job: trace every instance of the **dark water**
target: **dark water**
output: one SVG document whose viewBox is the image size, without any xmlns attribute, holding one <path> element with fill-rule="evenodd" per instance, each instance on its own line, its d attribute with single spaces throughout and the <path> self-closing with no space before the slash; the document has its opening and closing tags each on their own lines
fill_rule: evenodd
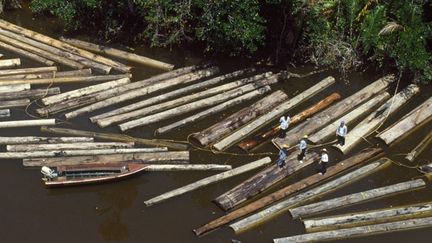
<svg viewBox="0 0 432 243">
<path fill-rule="evenodd" d="M 210 201 L 250 176 L 255 172 L 248 173 L 195 191 L 148 208 L 144 206 L 143 201 L 168 191 L 214 174 L 209 172 L 173 172 L 147 173 L 122 182 L 91 186 L 48 190 L 41 186 L 39 169 L 23 168 L 20 160 L 9 160 L 0 162 L 0 190 L 2 194 L 0 202 L 1 221 L 0 234 L 2 242 L 161 242 L 230 242 L 232 238 L 245 242 L 270 242 L 274 238 L 305 233 L 300 221 L 293 221 L 288 214 L 284 214 L 259 227 L 236 236 L 227 226 L 198 239 L 191 230 L 225 213 Z M 291 97 L 312 85 L 328 75 L 335 75 L 338 84 L 313 98 L 291 112 L 293 114 L 318 101 L 331 92 L 338 91 L 345 97 L 384 74 L 374 72 L 352 73 L 345 80 L 334 72 L 327 72 L 302 79 L 291 79 L 281 84 L 274 86 L 272 90 L 283 89 Z M 323 197 L 325 199 L 404 181 L 421 176 L 416 170 L 393 165 Z M 345 208 L 329 213 L 334 214 L 356 211 L 374 209 L 432 200 L 431 186 L 429 182 L 427 188 Z M 410 151 L 432 127 L 429 123 L 393 147 L 388 148 L 372 137 L 367 140 L 373 145 L 378 144 L 386 149 L 386 155 L 396 161 L 412 166 L 427 163 L 432 155 L 430 146 L 412 165 L 403 160 L 404 154 Z M 60 35 L 62 31 L 55 19 L 33 19 L 27 9 L 2 16 L 7 20 L 34 30 L 54 36 Z M 135 47 L 137 53 L 182 66 L 193 64 L 202 61 L 202 57 L 184 50 L 151 49 L 143 47 Z M 430 242 L 431 228 L 344 240 L 340 242 L 407 242 L 414 239 L 418 242 Z M 256 159 L 252 157 L 244 157 L 229 155 L 214 155 L 208 152 L 193 150 L 191 154 L 191 163 L 217 163 L 238 166 Z M 256 100 L 168 134 L 162 137 L 178 140 L 186 140 L 188 134 L 201 130 L 255 101 Z M 432 91 L 430 86 L 422 86 L 422 93 L 385 122 L 380 130 L 384 129 L 430 96 Z M 155 129 L 179 119 L 175 118 L 169 121 L 131 130 L 128 134 L 146 138 L 151 137 Z M 42 135 L 37 128 L 1 129 L 0 136 L 17 136 Z M 89 130 L 100 130 L 88 121 L 88 115 L 71 121 L 61 126 Z M 228 59 L 217 60 L 225 72 L 245 66 L 244 60 Z M 134 81 L 157 74 L 161 71 L 139 67 L 134 70 Z M 25 119 L 29 116 L 21 109 L 12 109 L 12 119 Z M 259 148 L 256 152 L 277 152 L 272 145 L 268 144 Z M 309 169 L 283 183 L 279 187 L 311 173 Z M 333 160 L 342 159 L 341 155 L 332 150 L 329 155 Z M 61 85 L 62 90 L 74 89 L 82 85 Z M 25 61 L 22 66 L 33 67 L 41 65 L 30 61 Z M 311 70 L 306 67 L 292 70 L 301 73 Z M 353 153 L 369 145 L 364 141 Z M 5 58 L 17 56 L 3 51 Z M 118 132 L 115 127 L 101 131 Z M 406 86 L 409 80 L 402 80 L 401 87 Z M 241 152 L 233 148 L 230 152 Z"/>
</svg>

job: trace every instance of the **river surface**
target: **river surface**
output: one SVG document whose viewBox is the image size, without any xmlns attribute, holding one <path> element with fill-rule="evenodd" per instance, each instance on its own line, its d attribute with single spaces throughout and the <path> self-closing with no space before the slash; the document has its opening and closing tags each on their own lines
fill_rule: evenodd
<svg viewBox="0 0 432 243">
<path fill-rule="evenodd" d="M 89 186 L 48 190 L 41 185 L 39 169 L 24 168 L 20 160 L 5 160 L 0 162 L 0 190 L 1 194 L 0 207 L 0 230 L 1 242 L 216 242 L 229 242 L 234 239 L 244 242 L 269 242 L 275 238 L 305 233 L 300 221 L 294 220 L 286 213 L 261 226 L 237 235 L 226 226 L 198 239 L 191 230 L 225 214 L 211 201 L 258 171 L 254 171 L 200 189 L 147 208 L 142 202 L 168 191 L 214 174 L 216 172 L 159 172 L 147 173 L 121 182 Z M 329 71 L 302 79 L 290 79 L 282 83 L 272 86 L 272 90 L 282 89 L 291 97 L 329 75 L 334 75 L 337 81 L 335 85 L 293 110 L 291 114 L 298 112 L 334 91 L 340 92 L 344 97 L 382 76 L 384 72 L 360 72 L 349 74 L 347 78 L 341 77 L 338 73 Z M 422 176 L 417 170 L 395 165 L 390 166 L 320 198 L 326 199 L 400 182 Z M 432 151 L 430 146 L 411 164 L 404 160 L 404 155 L 410 151 L 432 127 L 430 123 L 389 149 L 372 137 L 355 148 L 353 154 L 368 146 L 380 146 L 386 149 L 386 156 L 398 162 L 413 166 L 431 161 Z M 319 216 L 382 208 L 420 202 L 432 201 L 431 185 L 429 181 L 426 188 L 381 199 L 333 211 Z M 33 18 L 27 9 L 7 13 L 0 17 L 17 24 L 54 37 L 63 34 L 60 25 L 52 18 Z M 203 57 L 191 51 L 176 49 L 151 49 L 132 45 L 137 53 L 174 64 L 180 67 L 197 63 L 203 61 Z M 359 238 L 341 240 L 341 242 L 410 242 L 430 242 L 432 228 L 428 228 Z M 191 150 L 191 163 L 209 163 L 230 164 L 235 167 L 260 158 L 230 155 L 215 155 L 207 151 Z M 200 131 L 218 121 L 257 100 L 233 108 L 225 112 L 162 136 L 174 140 L 185 140 L 190 133 Z M 421 86 L 422 92 L 400 110 L 396 115 L 389 117 L 380 129 L 384 129 L 432 95 L 432 90 L 430 86 Z M 90 123 L 87 115 L 60 125 L 64 127 L 96 131 L 119 132 L 115 127 L 100 130 Z M 155 129 L 178 120 L 174 119 L 147 126 L 133 129 L 128 134 L 139 137 L 151 138 Z M 224 73 L 247 66 L 244 60 L 227 58 L 215 60 Z M 40 133 L 39 128 L 20 128 L 18 129 L 0 129 L 0 136 L 13 136 L 48 135 Z M 155 69 L 136 67 L 133 72 L 133 81 L 140 80 L 161 72 Z M 313 173 L 313 168 L 309 168 L 272 189 L 273 190 Z M 4 120 L 30 119 L 23 109 L 12 109 L 12 117 Z M 256 152 L 278 152 L 270 143 L 256 150 Z M 336 150 L 330 150 L 330 158 L 334 161 L 343 158 Z M 301 73 L 311 71 L 310 67 L 298 67 L 290 71 Z M 62 91 L 78 88 L 84 85 L 60 85 Z M 24 59 L 23 67 L 35 67 L 41 65 Z M 1 50 L 5 58 L 16 57 L 18 55 Z M 410 80 L 402 80 L 400 87 L 406 86 Z M 228 152 L 242 153 L 234 148 Z M 85 39 L 92 36 L 79 36 Z M 113 106 L 103 110 L 111 110 Z"/>
</svg>

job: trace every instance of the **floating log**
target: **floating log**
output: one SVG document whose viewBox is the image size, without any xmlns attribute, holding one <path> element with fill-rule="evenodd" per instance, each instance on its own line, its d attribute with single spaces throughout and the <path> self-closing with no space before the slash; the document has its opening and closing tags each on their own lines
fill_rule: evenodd
<svg viewBox="0 0 432 243">
<path fill-rule="evenodd" d="M 117 154 L 130 153 L 151 152 L 166 151 L 166 148 L 126 148 L 124 149 L 121 148 L 117 149 L 108 149 L 80 150 L 56 150 L 42 151 L 20 152 L 0 152 L 0 159 L 15 159 L 28 158 L 51 157 L 65 157 L 72 156 L 95 155 L 104 155 Z"/>
<path fill-rule="evenodd" d="M 377 137 L 381 139 L 388 145 L 390 145 L 404 138 L 423 125 L 427 123 L 432 120 L 432 97 L 431 97 L 419 106 L 406 115 L 401 119 L 397 122 L 393 124 L 378 135 Z"/>
<path fill-rule="evenodd" d="M 14 46 L 35 54 L 47 59 L 52 60 L 56 62 L 71 68 L 76 69 L 81 69 L 85 67 L 84 65 L 78 62 L 69 59 L 64 57 L 62 57 L 41 49 L 38 47 L 22 42 L 22 39 L 18 39 L 10 38 L 1 34 L 3 30 L 0 29 L 0 41 L 3 41 Z"/>
<path fill-rule="evenodd" d="M 64 165 L 96 164 L 101 164 L 117 162 L 130 162 L 150 164 L 160 164 L 164 163 L 175 164 L 184 164 L 189 163 L 189 151 L 178 151 L 174 152 L 151 152 L 137 153 L 123 154 L 101 155 L 86 156 L 68 157 L 39 158 L 29 159 L 23 159 L 23 166 L 52 166 L 52 167 Z"/>
<path fill-rule="evenodd" d="M 321 213 L 325 211 L 332 210 L 342 207 L 347 206 L 366 201 L 388 196 L 403 192 L 419 189 L 425 186 L 426 184 L 421 178 L 416 180 L 412 180 L 400 183 L 373 189 L 340 197 L 311 204 L 295 208 L 289 210 L 291 214 L 294 219 L 298 218 L 302 218 Z"/>
<path fill-rule="evenodd" d="M 432 214 L 432 203 L 421 203 L 423 204 L 418 204 L 386 209 L 372 210 L 374 211 L 359 212 L 322 218 L 307 220 L 306 219 L 303 223 L 307 231 L 307 232 L 311 232 L 337 229 L 348 228 L 355 226 L 359 226 L 375 224 L 389 222 L 393 222 L 399 220 L 409 219 L 428 216 Z"/>
<path fill-rule="evenodd" d="M 199 109 L 205 108 L 209 106 L 219 104 L 225 101 L 241 95 L 243 94 L 267 85 L 273 84 L 277 82 L 277 78 L 271 78 L 269 79 L 265 79 L 233 89 L 223 93 L 212 96 L 179 106 L 157 113 L 139 118 L 134 120 L 123 123 L 119 125 L 120 130 L 124 131 L 140 126 L 142 126 L 153 123 Z"/>
<path fill-rule="evenodd" d="M 97 82 L 114 80 L 124 78 L 130 78 L 132 74 L 121 74 L 119 75 L 108 75 L 81 77 L 83 76 L 73 77 L 67 77 L 51 78 L 31 79 L 27 79 L 21 80 L 23 79 L 11 80 L 3 80 L 0 82 L 2 85 L 15 84 L 25 83 L 34 84 L 48 84 L 69 83 L 76 83 L 85 82 L 83 83 L 92 82 Z"/>
<path fill-rule="evenodd" d="M 336 101 L 340 100 L 341 96 L 337 93 L 332 93 L 332 94 L 301 112 L 292 117 L 290 121 L 290 125 L 291 127 L 303 121 L 307 118 L 326 108 Z M 276 136 L 280 133 L 280 124 L 274 126 L 267 131 L 254 136 L 253 138 L 244 141 L 238 144 L 239 147 L 247 152 L 255 148 L 264 143 L 270 139 Z"/>
<path fill-rule="evenodd" d="M 62 93 L 54 96 L 47 97 L 42 99 L 42 103 L 46 105 L 50 105 L 56 103 L 66 100 L 91 94 L 110 89 L 119 86 L 130 83 L 130 79 L 128 78 L 123 78 L 116 80 L 107 82 L 78 89 L 67 92 Z"/>
<path fill-rule="evenodd" d="M 8 109 L 0 109 L 0 118 L 5 117 L 10 117 L 10 110 Z"/>
<path fill-rule="evenodd" d="M 69 71 L 57 72 L 56 71 L 50 72 L 34 73 L 30 74 L 17 74 L 4 76 L 0 76 L 0 80 L 6 80 L 27 79 L 31 79 L 46 78 L 65 77 L 86 76 L 90 76 L 91 74 L 91 69 L 82 69 L 78 70 Z"/>
<path fill-rule="evenodd" d="M 0 48 L 6 49 L 7 50 L 18 54 L 26 57 L 37 62 L 42 63 L 49 66 L 53 66 L 54 64 L 54 62 L 45 58 L 35 54 L 28 51 L 17 48 L 4 42 L 0 41 Z"/>
<path fill-rule="evenodd" d="M 335 79 L 332 77 L 327 77 L 327 78 L 291 99 L 281 104 L 266 114 L 263 115 L 239 129 L 230 135 L 218 142 L 213 145 L 214 148 L 220 151 L 224 150 L 227 148 L 243 139 L 260 128 L 270 123 L 275 119 L 285 114 L 290 110 L 319 92 L 323 90 L 335 82 Z"/>
<path fill-rule="evenodd" d="M 319 186 L 300 193 L 283 200 L 267 208 L 245 218 L 230 225 L 231 228 L 235 230 L 235 232 L 240 232 L 264 222 L 267 220 L 284 212 L 296 205 L 304 203 L 344 186 L 362 178 L 367 175 L 385 167 L 389 164 L 388 159 L 383 159 L 357 169 L 347 174 Z"/>
<path fill-rule="evenodd" d="M 68 44 L 52 38 L 21 27 L 5 21 L 0 19 L 0 28 L 2 28 L 16 33 L 25 36 L 54 47 L 61 49 L 79 56 L 82 56 L 86 58 L 106 65 L 111 66 L 115 69 L 122 72 L 130 72 L 130 67 L 120 63 L 84 50 L 80 49 Z"/>
<path fill-rule="evenodd" d="M 42 89 L 38 89 L 28 90 L 13 92 L 5 93 L 1 93 L 0 100 L 13 100 L 17 99 L 26 98 L 34 99 L 44 97 L 48 95 L 52 95 L 59 94 L 60 92 L 60 88 L 58 87 L 53 87 L 55 88 Z"/>
<path fill-rule="evenodd" d="M 314 152 L 310 152 L 301 164 L 297 159 L 297 153 L 292 153 L 286 160 L 286 165 L 281 168 L 275 164 L 271 165 L 235 187 L 232 189 L 216 198 L 214 202 L 224 210 L 227 211 L 255 196 L 296 172 L 319 160 L 319 155 Z"/>
<path fill-rule="evenodd" d="M 85 107 L 65 114 L 66 118 L 70 119 L 82 114 L 94 111 L 108 106 L 139 97 L 177 85 L 182 84 L 186 84 L 193 81 L 206 77 L 210 76 L 218 72 L 219 68 L 214 67 L 203 70 L 201 70 L 166 80 L 148 86 L 144 88 L 132 90 L 116 96 L 111 98 L 106 99 L 101 101 Z"/>
<path fill-rule="evenodd" d="M 0 94 L 3 93 L 14 92 L 28 90 L 31 88 L 30 84 L 18 84 L 16 85 L 0 85 Z M 1 84 L 1 80 L 0 83 Z"/>
<path fill-rule="evenodd" d="M 161 165 L 150 165 L 146 166 L 145 171 L 224 171 L 231 170 L 233 166 L 229 165 L 209 164 L 184 164 L 186 165 L 181 164 L 173 165 L 168 164 L 165 164 Z"/>
<path fill-rule="evenodd" d="M 0 68 L 4 68 L 20 66 L 21 64 L 21 62 L 19 58 L 14 58 L 16 59 L 10 59 L 0 60 Z"/>
<path fill-rule="evenodd" d="M 372 234 L 386 233 L 398 231 L 403 230 L 423 228 L 432 226 L 432 216 L 427 218 L 413 219 L 395 222 L 379 224 L 375 225 L 361 226 L 353 228 L 321 232 L 311 233 L 307 234 L 275 239 L 274 238 L 274 243 L 304 242 L 315 242 L 327 240 L 344 239 L 354 237 L 365 236 L 369 236 Z"/>
<path fill-rule="evenodd" d="M 285 138 L 277 138 L 273 139 L 273 143 L 278 147 L 287 146 L 292 146 L 298 143 L 299 140 L 305 135 L 309 135 L 314 133 L 331 122 L 332 122 L 341 116 L 344 115 L 359 105 L 365 102 L 375 95 L 379 93 L 390 85 L 395 80 L 394 75 L 388 75 L 384 77 L 377 80 L 349 97 L 346 98 L 334 105 L 319 113 L 314 116 L 309 120 L 300 125 L 293 128 L 288 131 Z"/>
<path fill-rule="evenodd" d="M 28 99 L 21 99 L 17 100 L 1 101 L 0 102 L 0 109 L 6 108 L 23 107 L 28 106 L 26 105 L 30 104 L 30 100 Z"/>
<path fill-rule="evenodd" d="M 54 55 L 57 58 L 64 58 L 81 64 L 87 67 L 91 67 L 95 70 L 105 74 L 107 74 L 111 71 L 111 67 L 107 65 L 102 64 L 73 54 L 67 51 L 61 50 L 50 45 L 45 44 L 22 36 L 6 30 L 0 29 L 0 39 L 4 39 L 3 40 L 8 42 L 12 45 L 16 45 L 17 41 L 18 40 L 33 47 L 37 47 L 38 51 L 48 52 L 48 56 L 44 56 L 47 58 L 52 59 Z M 4 40 L 5 38 L 6 36 L 9 40 Z"/>
<path fill-rule="evenodd" d="M 35 151 L 58 150 L 86 150 L 103 149 L 126 148 L 132 148 L 134 145 L 134 143 L 107 142 L 106 142 L 90 142 L 86 143 L 68 143 L 46 144 L 41 144 L 7 145 L 6 150 L 10 152 L 27 152 Z"/>
<path fill-rule="evenodd" d="M 25 144 L 46 143 L 79 143 L 92 142 L 95 140 L 91 137 L 42 137 L 30 136 L 26 136 L 24 137 L 0 137 L 0 144 Z"/>
<path fill-rule="evenodd" d="M 0 76 L 5 76 L 9 75 L 22 74 L 41 73 L 49 72 L 53 72 L 57 71 L 57 67 L 53 66 L 54 67 L 44 67 L 32 68 L 14 69 L 4 70 L 0 70 Z"/>
<path fill-rule="evenodd" d="M 315 144 L 321 143 L 332 137 L 335 138 L 335 132 L 340 125 L 340 121 L 344 121 L 348 126 L 353 122 L 360 118 L 365 116 L 373 111 L 378 105 L 382 105 L 385 101 L 389 99 L 390 95 L 388 92 L 384 92 L 379 94 L 368 101 L 359 106 L 344 116 L 331 123 L 325 127 L 321 128 L 315 133 L 309 136 L 308 140 Z"/>
<path fill-rule="evenodd" d="M 139 144 L 153 146 L 161 146 L 179 150 L 186 150 L 188 147 L 188 145 L 179 143 L 162 140 L 156 139 L 149 139 L 137 138 L 121 134 L 107 133 L 101 133 L 71 129 L 63 128 L 52 128 L 41 126 L 41 132 L 46 132 L 63 135 L 79 136 L 88 137 L 92 137 L 104 140 L 112 141 L 125 142 L 134 142 L 135 144 Z"/>
<path fill-rule="evenodd" d="M 86 50 L 104 54 L 116 57 L 122 59 L 161 69 L 166 70 L 172 70 L 174 67 L 174 65 L 166 63 L 146 57 L 142 56 L 132 53 L 120 50 L 105 46 L 95 44 L 75 39 L 72 39 L 61 37 L 60 40 L 75 46 Z"/>
<path fill-rule="evenodd" d="M 418 86 L 414 84 L 412 84 L 397 94 L 373 112 L 349 132 L 346 136 L 346 141 L 344 146 L 336 145 L 332 145 L 340 151 L 345 154 L 350 151 L 366 136 L 384 122 L 386 118 L 394 113 L 414 96 L 419 93 L 420 90 Z"/>
<path fill-rule="evenodd" d="M 324 175 L 315 174 L 270 194 L 247 205 L 235 210 L 200 227 L 194 230 L 195 234 L 199 236 L 203 234 L 251 213 L 267 206 L 299 191 L 312 186 L 320 182 L 330 178 L 371 158 L 382 152 L 382 149 L 367 149 L 356 155 L 342 161 L 333 166 L 329 167 L 327 171 Z"/>
<path fill-rule="evenodd" d="M 414 149 L 409 153 L 407 155 L 405 158 L 411 162 L 413 162 L 418 155 L 422 153 L 427 146 L 432 142 L 432 131 L 430 131 Z"/>
<path fill-rule="evenodd" d="M 259 116 L 266 113 L 289 98 L 283 91 L 278 90 L 249 106 L 244 108 L 221 121 L 198 133 L 192 135 L 191 138 L 202 146 L 206 146 L 220 138 L 226 135 L 230 132 L 240 127 Z"/>
<path fill-rule="evenodd" d="M 235 72 L 216 77 L 205 81 L 172 91 L 167 93 L 161 94 L 145 100 L 138 102 L 104 113 L 91 117 L 90 119 L 93 123 L 105 118 L 112 117 L 138 109 L 144 107 L 158 103 L 178 96 L 184 94 L 219 83 L 227 79 L 236 77 L 244 74 L 249 71 L 247 70 L 254 71 L 249 69 L 244 69 Z M 252 81 L 259 79 L 256 77 L 263 77 L 260 75 L 256 75 L 248 79 L 256 79 Z M 101 124 L 98 122 L 99 126 L 104 127 L 109 125 L 102 125 L 103 121 L 100 121 Z M 103 120 L 108 120 L 107 118 Z"/>
<path fill-rule="evenodd" d="M 184 194 L 190 191 L 195 190 L 202 187 L 222 180 L 244 173 L 257 168 L 263 166 L 272 162 L 269 157 L 265 157 L 265 158 L 249 163 L 231 170 L 218 174 L 205 178 L 190 184 L 171 191 L 163 194 L 159 196 L 155 197 L 144 202 L 145 206 L 150 206 L 168 199 L 177 196 Z"/>
<path fill-rule="evenodd" d="M 233 99 L 229 100 L 211 108 L 176 122 L 166 126 L 157 129 L 156 132 L 158 134 L 162 134 L 170 131 L 177 128 L 182 127 L 192 122 L 196 122 L 209 116 L 215 114 L 224 110 L 240 104 L 244 102 L 252 99 L 271 91 L 271 87 L 267 85 L 257 90 L 252 91 Z"/>
<path fill-rule="evenodd" d="M 4 128 L 21 127 L 37 126 L 52 125 L 56 125 L 55 119 L 38 119 L 34 120 L 22 120 L 10 121 L 6 121 L 0 122 L 0 128 Z"/>
</svg>

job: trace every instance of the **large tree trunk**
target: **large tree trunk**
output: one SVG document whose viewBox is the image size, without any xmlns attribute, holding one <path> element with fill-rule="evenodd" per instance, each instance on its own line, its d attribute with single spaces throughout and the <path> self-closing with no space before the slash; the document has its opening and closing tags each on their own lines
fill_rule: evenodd
<svg viewBox="0 0 432 243">
<path fill-rule="evenodd" d="M 21 127 L 39 126 L 50 125 L 56 125 L 55 120 L 56 119 L 38 119 L 34 120 L 24 120 L 6 121 L 0 122 L 0 128 L 4 128 Z"/>
<path fill-rule="evenodd" d="M 297 114 L 291 118 L 289 126 L 291 127 L 305 120 L 320 111 L 326 108 L 335 102 L 341 99 L 341 96 L 337 93 L 332 93 L 332 94 L 301 112 Z M 246 151 L 249 151 L 259 146 L 280 133 L 280 124 L 274 126 L 269 130 L 254 136 L 253 138 L 245 140 L 238 145 L 240 148 Z"/>
<path fill-rule="evenodd" d="M 292 146 L 298 143 L 298 142 L 304 135 L 308 135 L 312 134 L 316 132 L 321 128 L 345 114 L 359 105 L 365 102 L 389 86 L 394 80 L 394 75 L 388 75 L 382 78 L 381 78 L 359 91 L 347 98 L 334 105 L 314 116 L 308 121 L 288 131 L 284 139 L 276 138 L 272 141 L 279 147 L 286 146 Z"/>
<path fill-rule="evenodd" d="M 26 57 L 37 62 L 44 64 L 48 66 L 53 66 L 54 64 L 54 62 L 49 60 L 45 58 L 30 52 L 13 46 L 8 44 L 1 41 L 0 42 L 0 47 L 3 49 L 5 49 L 11 52 L 13 52 Z"/>
<path fill-rule="evenodd" d="M 291 99 L 281 104 L 269 112 L 249 123 L 244 126 L 215 144 L 214 143 L 214 148 L 220 151 L 224 150 L 227 148 L 243 139 L 260 128 L 270 123 L 275 119 L 286 113 L 291 109 L 328 87 L 336 81 L 333 77 L 327 77 L 327 78 Z"/>
<path fill-rule="evenodd" d="M 50 78 L 32 79 L 24 80 L 20 79 L 14 80 L 3 80 L 0 82 L 4 85 L 15 84 L 29 83 L 30 84 L 49 84 L 70 83 L 77 83 L 84 82 L 82 83 L 95 82 L 107 81 L 114 80 L 124 78 L 129 78 L 132 76 L 129 74 L 123 74 L 119 75 L 106 75 L 96 76 L 80 77 L 82 76 L 76 77 L 68 77 Z"/>
<path fill-rule="evenodd" d="M 380 149 L 368 149 L 370 150 L 365 150 L 356 155 L 344 160 L 337 164 L 328 168 L 327 172 L 323 175 L 315 174 L 283 188 L 247 205 L 233 211 L 200 227 L 193 232 L 198 236 L 203 234 L 251 213 L 267 206 L 286 197 L 306 188 L 308 188 L 320 182 L 333 177 L 348 169 L 353 167 L 377 155 L 383 151 Z"/>
<path fill-rule="evenodd" d="M 23 107 L 24 107 L 30 104 L 30 99 L 21 99 L 17 100 L 1 101 L 0 102 L 0 109 L 8 108 Z"/>
<path fill-rule="evenodd" d="M 60 88 L 58 87 L 54 87 L 56 88 L 42 89 L 26 90 L 14 92 L 5 93 L 1 93 L 0 98 L 0 100 L 13 100 L 17 99 L 26 98 L 32 99 L 44 97 L 44 96 L 49 95 L 59 94 L 60 92 Z"/>
<path fill-rule="evenodd" d="M 92 142 L 95 140 L 91 137 L 43 137 L 28 136 L 24 137 L 0 137 L 0 144 L 25 144 L 46 143 L 50 144 L 54 143 L 79 143 Z"/>
<path fill-rule="evenodd" d="M 14 69 L 4 70 L 0 70 L 0 76 L 4 76 L 18 74 L 27 74 L 40 73 L 49 72 L 53 72 L 57 71 L 57 67 L 53 66 L 55 67 L 44 67 L 32 68 Z"/>
<path fill-rule="evenodd" d="M 13 145 L 7 145 L 6 150 L 10 152 L 27 152 L 35 151 L 58 150 L 88 150 L 103 149 L 126 148 L 132 148 L 134 145 L 134 143 L 107 142 L 106 142 L 90 142 L 86 143 L 68 143 L 46 144 L 35 144 Z"/>
<path fill-rule="evenodd" d="M 16 59 L 8 59 L 0 60 L 0 68 L 7 68 L 19 66 L 21 65 L 21 62 L 19 58 L 14 58 Z"/>
<path fill-rule="evenodd" d="M 195 190 L 202 187 L 222 180 L 244 173 L 270 163 L 271 161 L 270 157 L 265 157 L 265 158 L 252 162 L 236 168 L 229 171 L 214 175 L 200 180 L 190 184 L 171 191 L 163 194 L 154 198 L 147 200 L 143 203 L 147 206 L 150 206 L 168 199 L 177 196 L 184 194 L 190 191 Z"/>
<path fill-rule="evenodd" d="M 224 171 L 231 170 L 233 166 L 229 165 L 209 164 L 178 164 L 176 165 L 164 164 L 162 165 L 149 165 L 145 167 L 144 171 Z"/>
<path fill-rule="evenodd" d="M 30 79 L 51 78 L 65 77 L 86 76 L 90 76 L 91 74 L 91 69 L 82 69 L 78 70 L 68 71 L 58 72 L 54 71 L 50 72 L 37 73 L 29 74 L 17 74 L 5 76 L 0 76 L 0 80 L 9 80 L 26 79 Z"/>
<path fill-rule="evenodd" d="M 0 85 L 0 94 L 5 93 L 13 92 L 17 92 L 21 91 L 28 90 L 31 88 L 30 84 L 19 84 L 15 85 Z"/>
</svg>

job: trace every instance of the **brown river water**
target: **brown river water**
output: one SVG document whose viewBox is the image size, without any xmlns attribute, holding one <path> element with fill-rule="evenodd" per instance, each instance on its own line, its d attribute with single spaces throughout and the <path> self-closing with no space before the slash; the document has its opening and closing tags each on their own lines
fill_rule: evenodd
<svg viewBox="0 0 432 243">
<path fill-rule="evenodd" d="M 6 160 L 0 162 L 0 190 L 1 194 L 0 205 L 0 232 L 1 242 L 228 242 L 234 239 L 244 242 L 272 242 L 272 238 L 277 238 L 305 233 L 300 221 L 294 220 L 286 213 L 263 225 L 238 235 L 234 234 L 230 228 L 224 227 L 199 238 L 192 233 L 193 229 L 225 213 L 210 201 L 257 172 L 253 171 L 200 189 L 147 208 L 143 201 L 168 191 L 214 174 L 214 172 L 160 172 L 146 173 L 121 182 L 81 187 L 66 188 L 50 190 L 42 187 L 39 169 L 22 168 L 21 160 Z M 371 82 L 382 76 L 384 72 L 364 72 L 351 73 L 345 80 L 335 72 L 326 72 L 302 79 L 291 79 L 273 86 L 272 90 L 282 89 L 291 97 L 329 75 L 334 75 L 337 81 L 335 85 L 293 110 L 291 115 L 318 101 L 332 92 L 337 91 L 345 97 Z M 332 193 L 327 194 L 321 199 L 327 199 L 404 181 L 422 176 L 417 170 L 395 165 L 391 166 L 357 181 Z M 385 147 L 386 156 L 398 162 L 413 166 L 431 161 L 432 153 L 430 146 L 411 164 L 404 160 L 404 155 L 414 147 L 432 127 L 430 123 L 390 148 L 371 137 L 356 148 L 350 155 L 370 145 Z M 429 181 L 426 188 L 344 208 L 327 213 L 329 215 L 389 207 L 420 202 L 432 201 L 431 185 Z M 3 14 L 2 18 L 14 23 L 51 36 L 59 36 L 63 32 L 54 18 L 33 18 L 27 9 Z M 431 242 L 432 228 L 414 230 L 350 239 L 339 240 L 345 242 Z M 194 64 L 203 60 L 201 56 L 185 50 L 152 49 L 136 46 L 137 53 L 174 64 L 179 67 Z M 200 131 L 205 128 L 257 100 L 254 100 L 207 119 L 166 134 L 161 137 L 177 140 L 185 140 L 190 133 Z M 191 163 L 211 163 L 230 164 L 235 167 L 254 160 L 259 157 L 251 157 L 228 155 L 215 155 L 210 152 L 191 150 Z M 430 85 L 421 87 L 422 91 L 395 115 L 389 117 L 380 129 L 384 129 L 432 95 L 432 89 Z M 100 129 L 90 123 L 86 115 L 61 125 L 65 127 L 88 130 L 112 132 L 119 132 L 116 127 Z M 175 118 L 170 120 L 130 130 L 127 134 L 147 138 L 153 137 L 153 131 L 157 128 L 179 119 Z M 18 129 L 0 129 L 0 136 L 14 136 L 47 135 L 40 133 L 39 128 L 20 128 Z M 226 58 L 215 60 L 225 73 L 246 66 L 244 60 Z M 133 80 L 139 80 L 160 73 L 158 70 L 140 67 L 133 70 Z M 313 168 L 308 168 L 272 189 L 273 190 L 313 173 Z M 3 120 L 30 119 L 22 109 L 11 109 L 12 117 Z M 269 142 L 255 152 L 278 152 Z M 339 160 L 343 157 L 334 150 L 330 150 L 331 161 Z M 62 91 L 78 88 L 83 85 L 60 85 Z M 24 59 L 23 67 L 35 67 L 41 65 Z M 310 67 L 292 69 L 293 72 L 303 73 L 311 70 Z M 1 50 L 5 58 L 18 56 Z M 401 87 L 406 86 L 410 80 L 402 80 Z M 232 148 L 228 152 L 241 153 L 238 149 Z M 103 110 L 111 110 L 113 106 Z"/>
</svg>

